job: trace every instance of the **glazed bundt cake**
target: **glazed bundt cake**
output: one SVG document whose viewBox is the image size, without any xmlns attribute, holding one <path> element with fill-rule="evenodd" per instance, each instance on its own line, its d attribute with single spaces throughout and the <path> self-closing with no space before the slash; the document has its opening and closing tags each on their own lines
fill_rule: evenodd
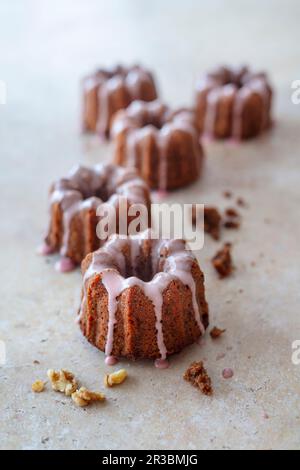
<svg viewBox="0 0 300 470">
<path fill-rule="evenodd" d="M 80 166 L 74 168 L 66 178 L 60 179 L 51 186 L 50 193 L 50 222 L 48 231 L 42 251 L 43 255 L 59 251 L 63 258 L 58 266 L 60 270 L 67 271 L 79 264 L 88 253 L 97 249 L 105 242 L 104 237 L 97 235 L 96 230 L 99 219 L 97 215 L 97 208 L 104 203 L 114 207 L 117 213 L 121 202 L 126 204 L 128 208 L 134 204 L 142 204 L 147 208 L 149 216 L 146 226 L 149 226 L 150 214 L 150 199 L 149 190 L 145 182 L 139 177 L 134 169 L 129 170 L 110 164 L 99 164 L 91 168 Z M 129 224 L 132 220 L 132 214 L 128 219 Z M 119 230 L 118 224 L 115 230 Z"/>
<path fill-rule="evenodd" d="M 130 167 L 136 167 L 139 173 L 147 182 L 151 188 L 156 189 L 169 190 L 181 187 L 193 182 L 199 177 L 202 165 L 203 153 L 195 123 L 195 117 L 193 111 L 186 109 L 180 109 L 174 112 L 157 100 L 149 103 L 138 101 L 133 102 L 126 110 L 119 111 L 115 116 L 112 126 L 112 135 L 115 144 L 114 163 Z"/>
<path fill-rule="evenodd" d="M 221 67 L 204 76 L 197 85 L 196 90 L 196 106 L 197 124 L 201 132 L 209 137 L 222 138 L 246 139 L 256 136 L 271 126 L 271 112 L 272 90 L 265 73 L 253 73 L 246 67 L 241 67 L 237 69 L 232 69 L 225 67 Z"/>
<path fill-rule="evenodd" d="M 110 126 L 112 117 L 115 112 L 128 106 L 134 99 L 141 99 L 145 101 L 151 101 L 157 98 L 156 88 L 152 74 L 140 66 L 135 66 L 128 68 L 122 66 L 118 66 L 113 69 L 109 70 L 100 69 L 83 79 L 83 129 L 87 131 L 98 132 L 101 136 L 109 137 Z"/>
<path fill-rule="evenodd" d="M 198 263 L 192 252 L 186 249 L 184 240 L 164 240 L 150 239 L 150 229 L 140 234 L 122 239 L 115 235 L 100 249 L 88 255 L 82 262 L 83 284 L 82 301 L 78 319 L 82 332 L 93 345 L 105 352 L 107 363 L 112 364 L 115 357 L 125 357 L 135 359 L 147 358 L 158 359 L 157 366 L 166 366 L 166 358 L 171 354 L 178 352 L 184 347 L 194 342 L 204 333 L 208 323 L 208 307 L 205 299 L 204 278 Z"/>
</svg>

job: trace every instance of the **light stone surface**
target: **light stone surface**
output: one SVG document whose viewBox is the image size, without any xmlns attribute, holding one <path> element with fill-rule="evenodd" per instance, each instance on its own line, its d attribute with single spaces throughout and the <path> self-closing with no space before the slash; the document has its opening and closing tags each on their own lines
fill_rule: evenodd
<svg viewBox="0 0 300 470">
<path fill-rule="evenodd" d="M 299 30 L 300 4 L 296 1 L 157 1 L 59 1 L 45 2 L 29 1 L 2 2 L 0 8 L 1 27 L 0 38 L 1 77 L 7 84 L 7 105 L 0 105 L 1 219 L 1 320 L 0 339 L 6 343 L 7 361 L 0 368 L 0 447 L 12 449 L 109 449 L 286 448 L 300 448 L 300 368 L 291 363 L 292 342 L 300 337 L 300 252 L 299 248 L 300 164 L 300 107 L 291 103 L 291 81 L 299 78 Z M 36 379 L 44 379 L 48 368 L 67 368 L 74 372 L 86 387 L 103 390 L 102 376 L 107 370 L 101 353 L 86 342 L 74 321 L 81 283 L 79 271 L 63 276 L 54 271 L 54 258 L 41 258 L 34 253 L 47 223 L 47 191 L 50 183 L 79 162 L 87 164 L 110 159 L 111 146 L 100 144 L 96 137 L 83 137 L 79 131 L 79 79 L 98 64 L 109 65 L 121 61 L 129 63 L 138 61 L 155 70 L 162 97 L 173 105 L 191 104 L 194 79 L 203 71 L 222 62 L 237 64 L 246 62 L 269 72 L 276 90 L 275 116 L 276 124 L 272 132 L 259 139 L 236 147 L 226 143 L 206 144 L 207 159 L 202 180 L 191 187 L 168 195 L 166 201 L 213 203 L 223 208 L 233 204 L 221 195 L 227 189 L 247 200 L 249 207 L 241 210 L 243 218 L 241 230 L 224 233 L 223 241 L 232 241 L 236 271 L 229 280 L 219 281 L 209 261 L 220 244 L 207 238 L 198 258 L 205 273 L 212 325 L 228 329 L 223 337 L 214 343 L 207 334 L 201 345 L 194 345 L 171 359 L 169 370 L 156 370 L 151 363 L 120 362 L 128 370 L 129 378 L 123 385 L 107 391 L 107 403 L 78 409 L 70 399 L 48 389 L 42 394 L 32 394 L 31 385 Z M 214 397 L 207 398 L 181 379 L 190 361 L 204 359 L 215 389 Z M 230 381 L 221 378 L 224 367 L 234 368 L 234 376 Z"/>
</svg>

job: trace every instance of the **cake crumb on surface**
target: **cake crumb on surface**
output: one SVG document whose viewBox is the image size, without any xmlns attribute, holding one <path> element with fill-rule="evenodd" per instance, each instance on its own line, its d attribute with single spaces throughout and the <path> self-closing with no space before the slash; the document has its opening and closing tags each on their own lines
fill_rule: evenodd
<svg viewBox="0 0 300 470">
<path fill-rule="evenodd" d="M 239 213 L 235 208 L 231 207 L 230 207 L 225 210 L 225 216 L 228 218 L 224 221 L 223 225 L 225 228 L 230 229 L 238 229 L 240 226 L 240 219 L 241 217 Z"/>
<path fill-rule="evenodd" d="M 226 198 L 231 198 L 232 196 L 232 192 L 228 190 L 226 190 L 223 192 L 223 196 Z"/>
<path fill-rule="evenodd" d="M 227 229 L 239 229 L 240 227 L 240 222 L 232 220 L 226 220 L 224 223 L 224 227 Z"/>
<path fill-rule="evenodd" d="M 231 254 L 231 243 L 225 243 L 222 249 L 218 251 L 212 259 L 212 263 L 219 275 L 221 279 L 222 278 L 228 277 L 231 273 L 233 269 L 232 259 Z"/>
<path fill-rule="evenodd" d="M 189 382 L 195 387 L 199 389 L 203 394 L 210 396 L 213 394 L 213 389 L 211 384 L 211 380 L 207 373 L 202 361 L 196 362 L 195 360 L 188 368 L 185 372 L 183 376 L 184 379 Z"/>
<path fill-rule="evenodd" d="M 225 212 L 226 216 L 234 218 L 240 217 L 240 215 L 236 209 L 231 207 L 230 207 L 225 210 Z"/>
<path fill-rule="evenodd" d="M 212 206 L 204 206 L 204 229 L 205 233 L 209 234 L 214 240 L 219 240 L 220 236 L 221 223 L 222 219 L 219 211 L 216 207 Z M 192 207 L 192 223 L 195 224 L 196 222 L 197 210 L 194 204 Z"/>
<path fill-rule="evenodd" d="M 245 201 L 242 197 L 238 197 L 236 201 L 237 205 L 241 207 L 247 207 L 247 205 Z"/>
<path fill-rule="evenodd" d="M 212 339 L 214 339 L 219 338 L 222 334 L 226 332 L 226 329 L 221 329 L 215 326 L 214 326 L 210 332 L 210 335 Z"/>
<path fill-rule="evenodd" d="M 204 229 L 205 233 L 210 234 L 213 239 L 218 240 L 220 239 L 220 233 L 221 221 L 222 219 L 220 214 L 217 208 L 216 207 L 212 207 L 208 206 L 210 207 L 204 207 Z"/>
</svg>

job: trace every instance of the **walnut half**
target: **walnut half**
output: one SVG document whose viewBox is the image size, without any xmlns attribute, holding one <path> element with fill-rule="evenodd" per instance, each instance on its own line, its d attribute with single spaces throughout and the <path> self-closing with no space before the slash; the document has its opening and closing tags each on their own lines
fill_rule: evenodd
<svg viewBox="0 0 300 470">
<path fill-rule="evenodd" d="M 64 369 L 59 370 L 61 371 L 56 371 L 52 369 L 48 369 L 47 375 L 50 379 L 53 390 L 63 393 L 67 396 L 71 396 L 73 392 L 75 392 L 77 388 L 77 383 L 74 374 Z"/>
<path fill-rule="evenodd" d="M 107 387 L 112 387 L 116 385 L 118 385 L 122 383 L 126 380 L 127 376 L 127 372 L 125 369 L 121 369 L 117 371 L 110 374 L 106 374 L 104 378 L 104 385 Z"/>
<path fill-rule="evenodd" d="M 93 402 L 99 401 L 101 402 L 105 400 L 105 395 L 99 392 L 93 392 L 89 390 L 84 387 L 79 388 L 81 389 L 75 391 L 72 395 L 72 399 L 77 406 L 83 407 L 88 405 Z"/>
</svg>

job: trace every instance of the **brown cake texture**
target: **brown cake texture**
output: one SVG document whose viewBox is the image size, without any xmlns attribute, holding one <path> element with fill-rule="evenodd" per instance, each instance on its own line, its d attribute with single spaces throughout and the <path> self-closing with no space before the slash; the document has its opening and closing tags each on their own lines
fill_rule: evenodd
<svg viewBox="0 0 300 470">
<path fill-rule="evenodd" d="M 125 357 L 133 359 L 150 358 L 164 361 L 169 356 L 197 340 L 203 334 L 208 325 L 208 307 L 205 299 L 204 276 L 194 255 L 186 249 L 184 240 L 162 240 L 152 239 L 149 230 L 138 235 L 121 239 L 115 234 L 103 247 L 87 256 L 82 263 L 83 284 L 82 299 L 78 319 L 82 332 L 93 345 L 105 352 L 106 358 L 117 357 Z"/>
<path fill-rule="evenodd" d="M 146 101 L 151 101 L 157 99 L 157 94 L 154 79 L 151 73 L 141 66 L 125 67 L 120 65 L 110 69 L 99 69 L 84 78 L 82 82 L 83 96 L 83 130 L 87 131 L 96 132 L 105 137 L 109 137 L 111 122 L 113 116 L 115 112 L 128 106 L 133 100 L 140 99 Z"/>
<path fill-rule="evenodd" d="M 51 186 L 49 198 L 50 206 L 50 222 L 45 241 L 48 253 L 57 252 L 71 260 L 75 264 L 80 264 L 83 258 L 89 253 L 97 249 L 104 243 L 105 239 L 97 236 L 96 229 L 99 219 L 96 212 L 99 206 L 104 203 L 115 209 L 117 218 L 119 214 L 120 204 L 124 204 L 127 210 L 134 204 L 143 204 L 147 209 L 149 217 L 145 227 L 149 226 L 150 218 L 150 194 L 147 184 L 139 177 L 134 169 L 127 169 L 110 164 L 99 164 L 92 167 L 77 166 L 64 178 L 59 179 Z M 131 216 L 128 220 L 128 224 L 135 218 Z M 117 222 L 116 231 L 120 230 Z"/>
<path fill-rule="evenodd" d="M 231 254 L 231 243 L 225 243 L 222 249 L 218 251 L 215 255 L 212 260 L 212 263 L 214 267 L 218 273 L 221 279 L 229 276 L 232 272 L 233 270 L 233 266 Z"/>
<path fill-rule="evenodd" d="M 115 147 L 114 154 L 114 163 L 130 167 L 136 167 L 139 173 L 153 189 L 170 190 L 182 187 L 191 183 L 198 179 L 202 168 L 203 152 L 199 139 L 199 133 L 195 123 L 195 115 L 193 111 L 188 109 L 180 109 L 172 111 L 158 100 L 151 102 L 135 101 L 125 110 L 120 111 L 115 115 L 112 126 L 112 135 Z"/>
<path fill-rule="evenodd" d="M 196 87 L 196 105 L 197 124 L 202 133 L 215 138 L 234 138 L 239 140 L 254 137 L 270 127 L 271 123 L 271 114 L 272 90 L 267 77 L 265 73 L 257 73 L 250 71 L 248 67 L 243 66 L 238 68 L 220 67 L 206 74 L 198 83 Z"/>
<path fill-rule="evenodd" d="M 205 368 L 202 361 L 196 362 L 195 360 L 188 368 L 185 372 L 183 378 L 197 388 L 204 394 L 210 396 L 213 394 L 213 390 L 210 377 L 209 377 Z"/>
</svg>

